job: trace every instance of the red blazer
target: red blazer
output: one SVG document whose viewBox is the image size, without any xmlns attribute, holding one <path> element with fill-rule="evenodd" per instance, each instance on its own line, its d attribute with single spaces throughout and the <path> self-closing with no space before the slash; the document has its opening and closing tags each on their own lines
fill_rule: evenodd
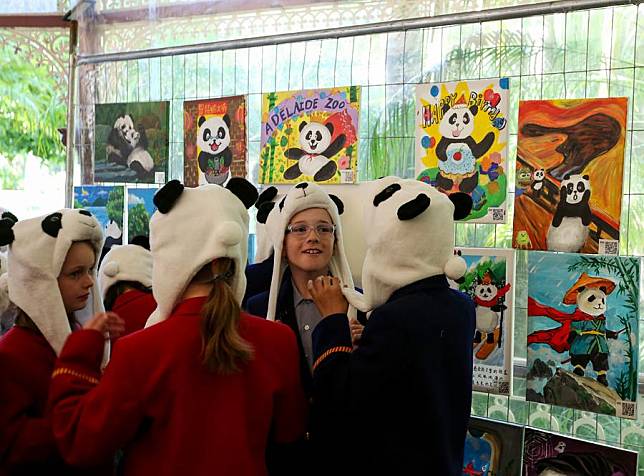
<svg viewBox="0 0 644 476">
<path fill-rule="evenodd" d="M 152 293 L 148 293 L 135 289 L 131 289 L 117 297 L 111 310 L 119 315 L 125 322 L 125 331 L 121 337 L 123 337 L 136 331 L 143 329 L 148 318 L 155 309 L 157 305 Z"/>
<path fill-rule="evenodd" d="M 82 473 L 65 465 L 56 445 L 51 426 L 50 416 L 46 408 L 50 381 L 56 358 L 55 353 L 44 337 L 35 331 L 23 327 L 15 326 L 0 339 L 0 476 L 14 474 L 25 475 L 69 475 Z M 99 474 L 101 471 L 95 469 L 84 474 Z"/>
<path fill-rule="evenodd" d="M 118 340 L 110 363 L 101 377 L 99 372 L 104 337 L 95 331 L 78 331 L 69 338 L 56 365 L 51 388 L 54 433 L 65 459 L 76 464 L 91 465 L 122 448 L 125 454 L 123 465 L 124 475 L 192 475 L 213 474 L 237 476 L 266 475 L 265 453 L 269 432 L 278 443 L 291 443 L 303 435 L 306 425 L 306 403 L 300 383 L 298 349 L 294 333 L 286 326 L 241 313 L 240 333 L 255 349 L 254 359 L 238 374 L 223 376 L 209 372 L 201 361 L 201 310 L 206 298 L 192 298 L 182 302 L 166 321 Z"/>
</svg>

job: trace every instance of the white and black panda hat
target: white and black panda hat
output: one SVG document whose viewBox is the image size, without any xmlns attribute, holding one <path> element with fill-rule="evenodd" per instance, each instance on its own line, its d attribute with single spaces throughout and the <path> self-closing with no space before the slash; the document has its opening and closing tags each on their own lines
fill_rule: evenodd
<svg viewBox="0 0 644 476">
<path fill-rule="evenodd" d="M 344 206 L 341 200 L 335 196 L 327 193 L 318 185 L 312 182 L 300 182 L 290 189 L 284 197 L 276 204 L 267 216 L 266 229 L 270 238 L 274 252 L 274 262 L 267 316 L 268 320 L 275 320 L 277 298 L 283 275 L 286 268 L 286 259 L 282 257 L 284 237 L 287 226 L 294 215 L 304 210 L 315 208 L 321 208 L 328 212 L 335 226 L 335 241 L 334 250 L 329 265 L 330 270 L 333 275 L 340 278 L 343 284 L 353 289 L 354 285 L 344 248 L 344 244 L 340 216 L 344 211 Z"/>
<path fill-rule="evenodd" d="M 57 281 L 68 252 L 73 243 L 79 241 L 90 241 L 98 260 L 103 242 L 102 227 L 89 211 L 74 209 L 63 209 L 49 215 L 16 222 L 7 218 L 0 219 L 0 244 L 9 245 L 8 262 L 8 289 L 10 301 L 28 315 L 58 355 L 71 330 Z M 93 314 L 104 310 L 99 294 L 94 290 L 90 294 L 87 312 Z M 96 273 L 94 272 L 94 282 L 96 282 Z"/>
<path fill-rule="evenodd" d="M 171 313 L 194 276 L 208 263 L 218 258 L 233 258 L 235 269 L 232 288 L 240 305 L 246 288 L 245 268 L 247 260 L 249 214 L 247 210 L 254 204 L 258 196 L 256 188 L 244 178 L 232 177 L 225 187 L 209 184 L 187 189 L 177 180 L 170 181 L 155 194 L 154 201 L 157 208 L 150 221 L 150 245 L 153 261 L 152 284 L 157 307 L 146 323 L 146 327 L 165 320 Z"/>
<path fill-rule="evenodd" d="M 134 243 L 125 245 L 114 245 L 104 257 L 99 268 L 98 275 L 98 281 L 102 299 L 104 300 L 110 288 L 115 284 L 122 281 L 130 281 L 139 283 L 148 288 L 152 287 L 152 273 L 153 265 L 151 252 L 144 246 Z"/>
<path fill-rule="evenodd" d="M 368 312 L 385 303 L 396 290 L 422 279 L 442 274 L 453 280 L 459 279 L 465 274 L 467 267 L 464 259 L 454 253 L 454 220 L 466 217 L 471 210 L 472 200 L 467 194 L 457 193 L 447 196 L 424 182 L 396 177 L 387 177 L 365 184 L 364 217 L 364 229 L 371 231 L 365 234 L 366 252 L 362 273 L 363 296 L 347 288 L 342 289 L 349 302 L 362 311 Z"/>
</svg>

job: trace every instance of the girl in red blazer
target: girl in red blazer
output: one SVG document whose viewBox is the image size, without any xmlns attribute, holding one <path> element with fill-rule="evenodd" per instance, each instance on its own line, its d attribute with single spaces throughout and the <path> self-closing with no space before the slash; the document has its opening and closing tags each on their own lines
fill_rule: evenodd
<svg viewBox="0 0 644 476">
<path fill-rule="evenodd" d="M 100 223 L 85 210 L 61 210 L 47 216 L 16 222 L 8 216 L 0 219 L 0 245 L 9 245 L 8 259 L 9 271 L 4 279 L 8 281 L 8 297 L 17 310 L 16 323 L 0 340 L 0 475 L 75 475 L 84 473 L 65 464 L 56 445 L 51 424 L 51 415 L 47 408 L 49 385 L 57 354 L 61 351 L 66 338 L 77 325 L 75 312 L 88 308 L 89 315 L 102 310 L 99 294 L 91 292 L 95 279 L 95 262 L 103 241 Z M 89 468 L 84 474 L 94 475 L 111 473 L 111 456 L 96 463 L 107 463 L 103 468 Z"/>
<path fill-rule="evenodd" d="M 248 209 L 257 198 L 257 190 L 244 179 L 232 178 L 225 189 L 214 184 L 186 190 L 178 181 L 170 181 L 154 196 L 157 210 L 150 223 L 153 266 L 153 290 L 158 306 L 148 322 L 148 328 L 120 339 L 115 344 L 114 356 L 102 376 L 99 365 L 105 335 L 117 323 L 111 315 L 100 315 L 89 321 L 85 329 L 71 336 L 61 354 L 52 380 L 51 397 L 54 433 L 65 459 L 75 464 L 90 465 L 123 448 L 123 471 L 125 475 L 193 475 L 212 474 L 237 476 L 266 474 L 265 452 L 268 441 L 286 444 L 297 440 L 304 433 L 306 404 L 299 379 L 298 350 L 294 334 L 288 327 L 241 313 L 240 306 L 245 287 L 244 266 L 247 255 Z"/>
</svg>

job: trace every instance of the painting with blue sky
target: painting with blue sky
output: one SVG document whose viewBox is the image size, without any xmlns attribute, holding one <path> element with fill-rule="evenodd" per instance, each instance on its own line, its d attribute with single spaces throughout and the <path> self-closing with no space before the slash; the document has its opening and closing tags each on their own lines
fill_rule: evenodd
<svg viewBox="0 0 644 476">
<path fill-rule="evenodd" d="M 515 424 L 475 417 L 471 416 L 465 442 L 462 474 L 469 476 L 495 476 L 516 475 L 520 473 L 523 437 L 524 430 L 522 426 Z"/>
<path fill-rule="evenodd" d="M 131 243 L 133 238 L 140 235 L 149 236 L 149 221 L 156 208 L 153 202 L 153 198 L 158 188 L 128 188 L 128 242 Z"/>
<path fill-rule="evenodd" d="M 74 187 L 74 208 L 81 208 L 90 211 L 102 225 L 105 238 L 104 248 L 109 248 L 113 245 L 122 243 L 124 204 L 124 186 L 117 186 L 88 185 Z"/>
<path fill-rule="evenodd" d="M 530 252 L 528 267 L 528 301 L 527 400 L 557 405 L 582 410 L 634 419 L 637 415 L 636 405 L 638 385 L 639 302 L 640 258 L 539 252 Z"/>
</svg>

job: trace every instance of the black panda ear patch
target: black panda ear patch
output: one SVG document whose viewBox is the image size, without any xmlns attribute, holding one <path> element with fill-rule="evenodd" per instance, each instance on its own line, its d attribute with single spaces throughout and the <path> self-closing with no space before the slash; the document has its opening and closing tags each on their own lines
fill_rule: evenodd
<svg viewBox="0 0 644 476">
<path fill-rule="evenodd" d="M 331 194 L 328 195 L 335 204 L 338 210 L 339 215 L 342 215 L 344 212 L 344 205 L 341 199 L 335 195 Z"/>
<path fill-rule="evenodd" d="M 15 236 L 12 228 L 15 223 L 12 219 L 7 217 L 5 218 L 3 213 L 3 216 L 0 220 L 0 246 L 10 245 L 15 240 Z"/>
<path fill-rule="evenodd" d="M 605 286 L 600 286 L 599 288 L 605 295 L 607 292 L 607 287 Z"/>
<path fill-rule="evenodd" d="M 140 246 L 149 251 L 150 250 L 150 246 L 149 237 L 145 235 L 137 235 L 132 239 L 131 244 L 134 245 Z"/>
<path fill-rule="evenodd" d="M 59 233 L 62 228 L 62 213 L 56 212 L 45 217 L 41 223 L 41 227 L 46 234 L 56 239 Z"/>
<path fill-rule="evenodd" d="M 306 121 L 302 121 L 302 122 L 299 126 L 299 131 L 300 133 L 307 124 L 307 122 Z"/>
<path fill-rule="evenodd" d="M 582 178 L 586 180 L 589 180 L 589 175 L 583 175 L 583 176 Z"/>
<path fill-rule="evenodd" d="M 14 223 L 18 222 L 18 218 L 12 213 L 8 211 L 6 211 L 1 214 L 0 219 L 8 219 L 14 222 Z"/>
<path fill-rule="evenodd" d="M 231 123 L 230 119 L 228 115 L 229 114 L 225 114 L 222 118 L 225 123 L 226 124 L 229 129 L 231 125 Z"/>
<path fill-rule="evenodd" d="M 198 126 L 201 127 L 201 126 L 206 120 L 205 116 L 200 116 L 198 120 Z"/>
<path fill-rule="evenodd" d="M 240 177 L 232 177 L 228 182 L 225 187 L 241 200 L 247 210 L 254 205 L 258 198 L 258 192 L 254 185 L 245 179 Z"/>
<path fill-rule="evenodd" d="M 447 103 L 445 103 L 442 108 L 442 113 L 445 114 L 449 111 L 450 107 Z"/>
<path fill-rule="evenodd" d="M 79 213 L 84 215 L 87 216 L 91 217 L 92 215 L 90 211 L 82 209 L 81 210 L 80 208 Z"/>
<path fill-rule="evenodd" d="M 383 190 L 376 195 L 373 200 L 373 204 L 376 208 L 381 203 L 390 198 L 393 194 L 401 189 L 401 184 L 395 183 L 388 186 Z"/>
<path fill-rule="evenodd" d="M 262 224 L 266 223 L 268 216 L 273 209 L 276 203 L 270 201 L 262 203 L 258 208 L 258 211 L 256 217 L 257 221 Z"/>
<path fill-rule="evenodd" d="M 280 212 L 281 212 L 284 206 L 286 197 L 285 195 L 279 203 L 279 208 Z"/>
<path fill-rule="evenodd" d="M 422 193 L 412 200 L 407 202 L 399 207 L 397 214 L 398 218 L 403 221 L 409 220 L 414 218 L 418 216 L 424 212 L 429 207 L 431 202 L 430 197 L 423 193 Z"/>
<path fill-rule="evenodd" d="M 268 202 L 272 202 L 277 195 L 278 191 L 276 187 L 270 186 L 263 191 L 259 195 L 257 200 L 254 206 L 259 209 L 261 205 Z"/>
<path fill-rule="evenodd" d="M 331 135 L 333 135 L 334 129 L 334 127 L 332 123 L 326 123 L 325 126 L 329 131 Z"/>
<path fill-rule="evenodd" d="M 570 179 L 570 175 L 568 172 L 566 175 L 565 173 L 564 180 L 568 180 Z"/>
<path fill-rule="evenodd" d="M 476 105 L 472 105 L 469 109 L 470 111 L 473 116 L 477 116 L 476 115 L 478 111 L 478 107 Z"/>
<path fill-rule="evenodd" d="M 173 207 L 178 199 L 181 195 L 184 189 L 184 185 L 179 182 L 178 180 L 174 179 L 165 184 L 163 187 L 156 192 L 153 198 L 153 202 L 159 211 L 159 212 L 164 214 L 169 212 Z"/>
<path fill-rule="evenodd" d="M 468 194 L 460 192 L 456 192 L 449 195 L 449 199 L 451 200 L 454 205 L 454 214 L 453 216 L 454 220 L 460 220 L 466 217 L 470 214 L 473 204 L 472 198 Z"/>
</svg>

